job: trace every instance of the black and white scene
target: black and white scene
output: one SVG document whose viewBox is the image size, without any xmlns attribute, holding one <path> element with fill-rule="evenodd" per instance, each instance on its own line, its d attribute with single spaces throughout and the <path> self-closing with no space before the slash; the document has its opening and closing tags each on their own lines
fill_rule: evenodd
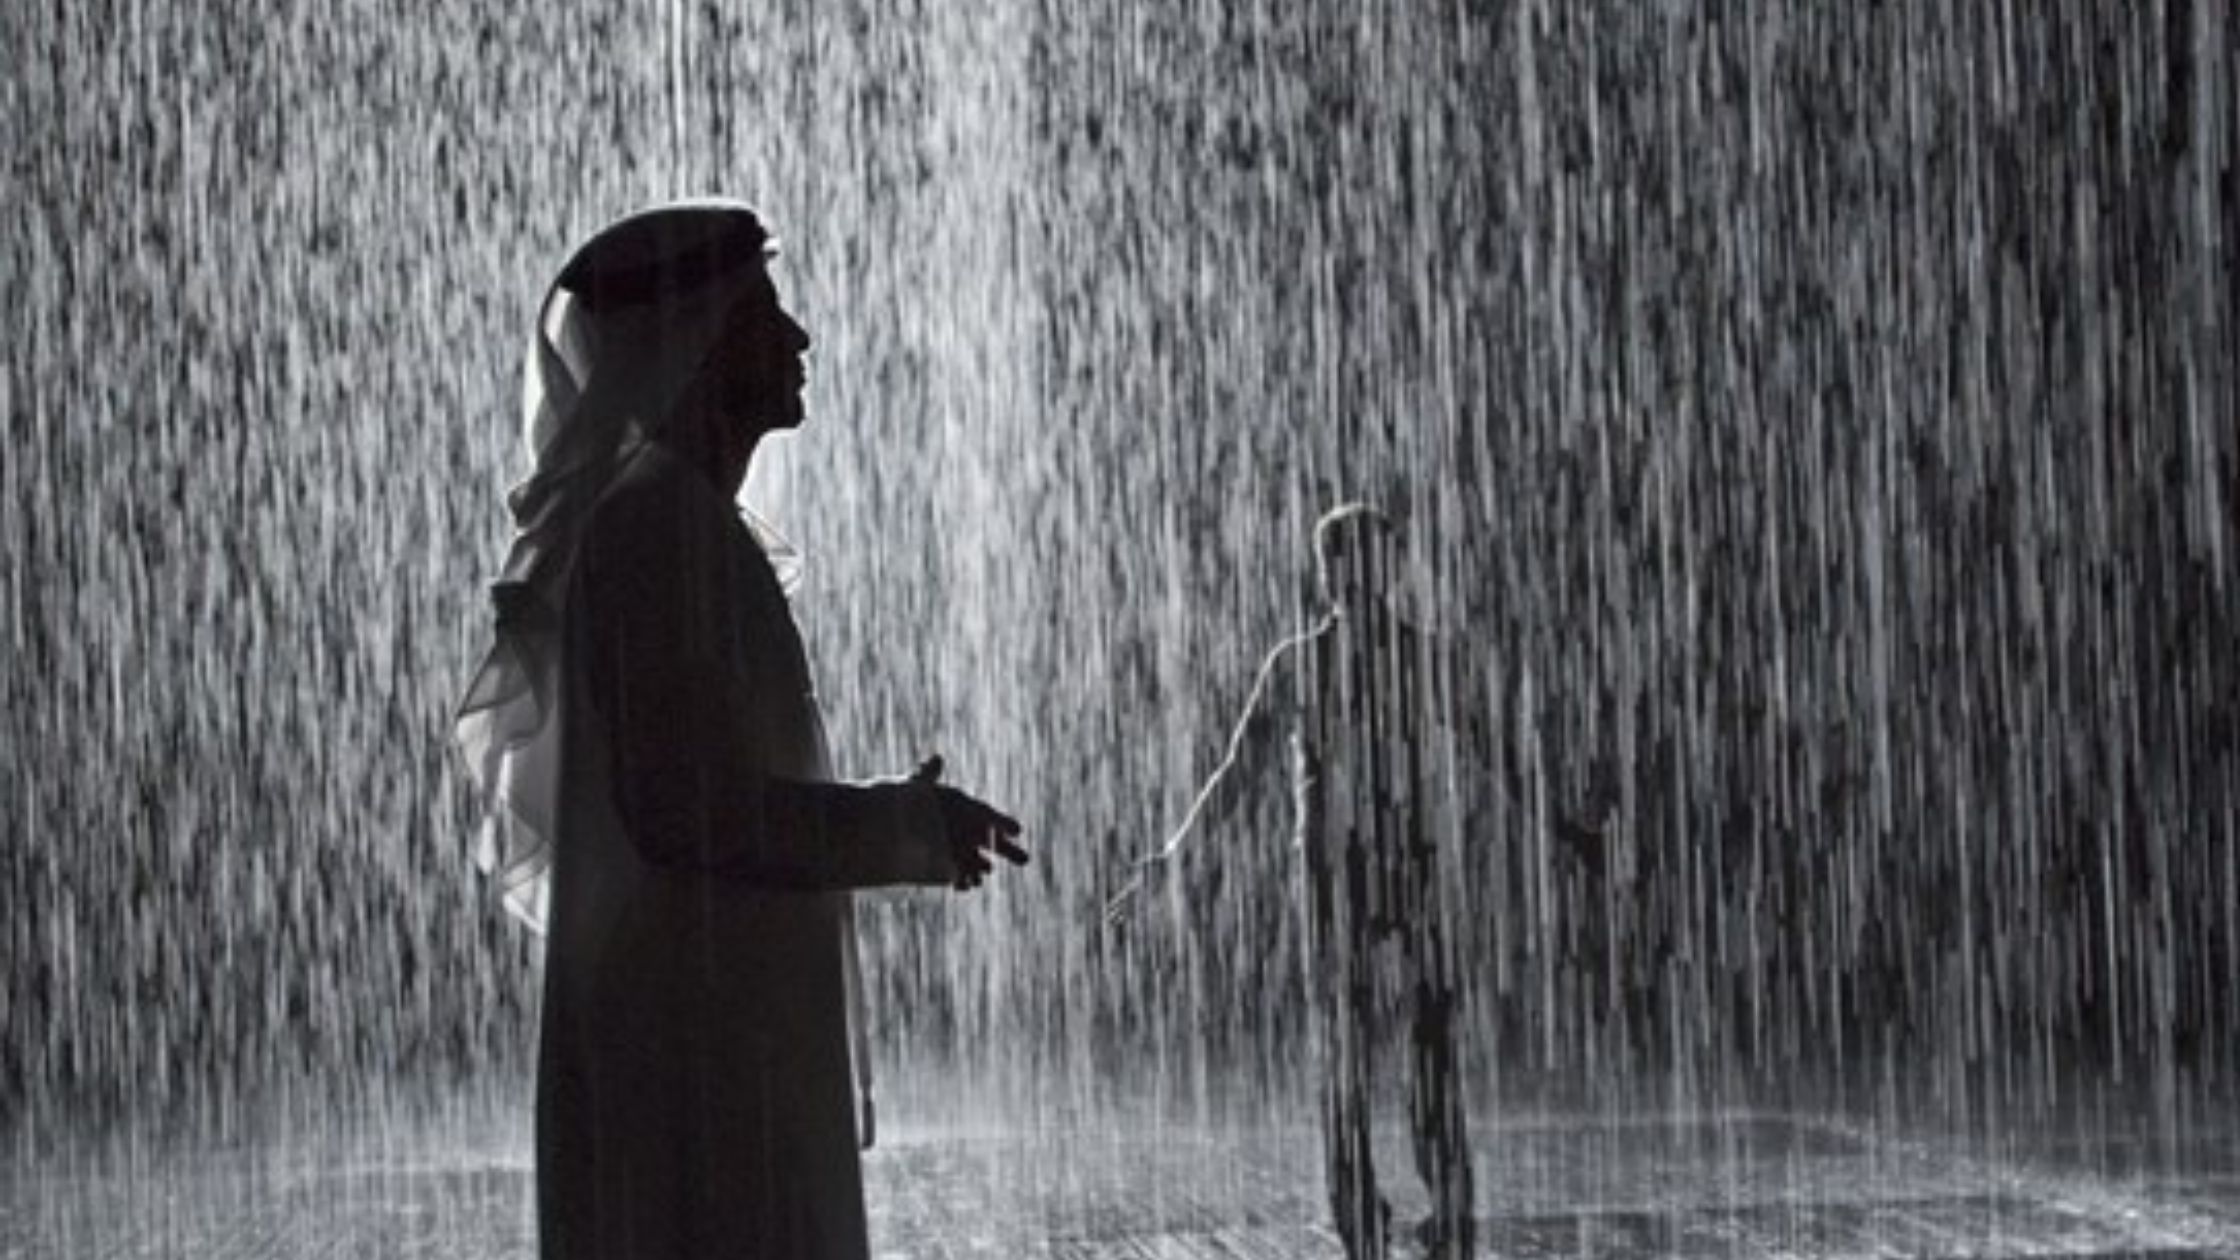
<svg viewBox="0 0 2240 1260">
<path fill-rule="evenodd" d="M 0 1260 L 1652 1260 L 2175 1260 L 2240 1256 L 2240 21 L 2224 0 L 1748 0 L 585 0 L 547 5 L 346 0 L 16 0 L 3 8 L 6 225 L 0 241 Z"/>
</svg>

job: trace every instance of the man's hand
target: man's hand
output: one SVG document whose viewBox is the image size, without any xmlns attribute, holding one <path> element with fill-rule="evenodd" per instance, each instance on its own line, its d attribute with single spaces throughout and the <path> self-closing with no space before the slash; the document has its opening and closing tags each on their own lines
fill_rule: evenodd
<svg viewBox="0 0 2240 1260">
<path fill-rule="evenodd" d="M 1158 855 L 1133 862 L 1131 877 L 1104 903 L 1103 924 L 1108 929 L 1122 928 L 1133 918 L 1151 883 L 1167 864 L 1167 855 Z"/>
<path fill-rule="evenodd" d="M 943 770 L 943 759 L 937 754 L 925 760 L 911 776 L 914 781 L 936 786 L 948 847 L 957 871 L 951 888 L 962 891 L 976 888 L 994 868 L 991 855 L 1000 856 L 1017 866 L 1028 862 L 1028 853 L 1015 842 L 1022 830 L 1020 823 L 969 794 L 937 783 Z"/>
</svg>

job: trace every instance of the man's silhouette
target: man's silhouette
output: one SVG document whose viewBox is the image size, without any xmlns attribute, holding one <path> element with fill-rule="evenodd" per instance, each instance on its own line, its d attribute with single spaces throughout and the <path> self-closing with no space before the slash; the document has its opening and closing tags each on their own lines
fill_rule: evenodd
<svg viewBox="0 0 2240 1260">
<path fill-rule="evenodd" d="M 850 1000 L 855 994 L 850 890 L 889 884 L 976 886 L 996 854 L 1021 863 L 1017 823 L 970 796 L 938 785 L 938 757 L 906 780 L 835 784 L 803 648 L 785 594 L 796 556 L 734 501 L 761 436 L 800 423 L 808 336 L 780 304 L 767 269 L 768 239 L 755 215 L 733 202 L 694 202 L 648 210 L 605 229 L 572 256 L 541 304 L 529 362 L 527 435 L 535 470 L 509 499 L 518 532 L 496 595 L 496 642 L 463 704 L 458 734 L 488 799 L 482 860 L 515 912 L 546 933 L 537 1084 L 537 1186 L 541 1254 L 548 1260 L 677 1260 L 724 1255 L 858 1259 L 868 1253 L 857 1146 L 871 1136 L 860 1010 L 851 1082 Z"/>
<path fill-rule="evenodd" d="M 1432 1214 L 1418 1232 L 1431 1256 L 1465 1257 L 1473 1248 L 1472 1185 L 1457 1061 L 1458 956 L 1441 907 L 1424 751 L 1431 737 L 1425 636 L 1402 612 L 1396 531 L 1385 515 L 1357 503 L 1327 513 L 1316 525 L 1317 570 L 1327 610 L 1310 629 L 1280 645 L 1265 662 L 1222 762 L 1152 866 L 1168 861 L 1193 829 L 1231 817 L 1256 785 L 1271 778 L 1282 746 L 1288 740 L 1309 924 L 1308 988 L 1318 1016 L 1327 1179 L 1338 1232 L 1352 1260 L 1380 1260 L 1390 1252 L 1390 1210 L 1377 1188 L 1370 1142 L 1371 1047 L 1378 1008 L 1399 997 L 1409 1006 L 1409 1115 L 1417 1169 L 1432 1199 Z M 1396 945 L 1402 953 L 1404 994 L 1382 994 L 1377 953 Z M 1108 918 L 1122 917 L 1143 885 L 1140 876 L 1108 907 Z"/>
</svg>

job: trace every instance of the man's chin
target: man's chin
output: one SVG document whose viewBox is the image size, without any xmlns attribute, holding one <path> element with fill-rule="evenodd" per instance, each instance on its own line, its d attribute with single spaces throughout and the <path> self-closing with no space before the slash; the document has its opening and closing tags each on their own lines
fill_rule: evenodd
<svg viewBox="0 0 2240 1260">
<path fill-rule="evenodd" d="M 755 417 L 754 429 L 764 432 L 798 428 L 805 418 L 805 408 L 801 393 L 789 391 L 781 395 L 765 395 L 759 402 L 740 405 L 736 413 L 743 417 Z"/>
<path fill-rule="evenodd" d="M 753 433 L 762 434 L 790 432 L 800 427 L 805 417 L 800 408 L 767 408 L 759 412 L 759 418 L 750 426 Z"/>
</svg>

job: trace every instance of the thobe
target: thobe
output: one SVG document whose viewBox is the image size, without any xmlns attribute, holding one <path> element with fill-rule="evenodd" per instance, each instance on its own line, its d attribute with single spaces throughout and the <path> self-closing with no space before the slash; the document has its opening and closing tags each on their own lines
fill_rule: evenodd
<svg viewBox="0 0 2240 1260">
<path fill-rule="evenodd" d="M 589 516 L 568 587 L 563 625 L 561 786 L 541 1015 L 537 1099 L 538 1215 L 544 1260 L 715 1260 L 720 1257 L 856 1260 L 868 1254 L 842 975 L 849 888 L 898 883 L 946 884 L 953 874 L 931 790 L 915 785 L 833 786 L 803 649 L 776 574 L 735 507 L 704 474 L 653 442 L 635 452 Z"/>
</svg>

